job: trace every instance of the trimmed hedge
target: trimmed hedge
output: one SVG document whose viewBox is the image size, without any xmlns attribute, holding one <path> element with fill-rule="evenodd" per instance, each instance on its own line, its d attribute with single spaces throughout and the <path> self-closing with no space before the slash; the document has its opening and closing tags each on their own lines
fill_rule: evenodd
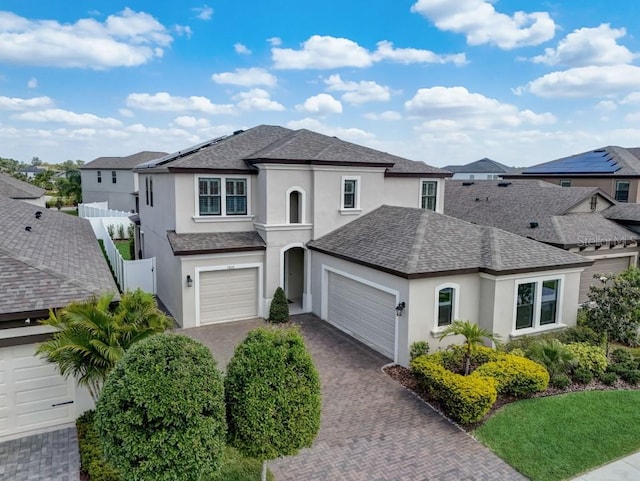
<svg viewBox="0 0 640 481">
<path fill-rule="evenodd" d="M 124 481 L 117 470 L 105 460 L 101 442 L 93 425 L 95 414 L 94 410 L 86 412 L 76 420 L 76 424 L 78 439 L 80 457 L 82 470 L 87 473 L 92 481 Z"/>
<path fill-rule="evenodd" d="M 582 368 L 590 371 L 593 375 L 598 376 L 607 370 L 608 363 L 604 347 L 592 345 L 584 342 L 566 344 L 567 349 L 574 355 L 576 365 L 575 370 Z"/>
<path fill-rule="evenodd" d="M 498 393 L 510 396 L 523 397 L 546 390 L 549 382 L 549 374 L 545 367 L 535 362 L 520 356 L 514 355 L 505 355 L 503 359 L 497 361 L 485 363 L 476 369 L 473 375 L 479 375 L 485 377 L 490 377 L 496 380 Z"/>
<path fill-rule="evenodd" d="M 421 383 L 441 404 L 447 415 L 456 421 L 465 424 L 469 424 L 480 421 L 490 409 L 497 399 L 496 381 L 492 379 L 474 375 L 464 376 L 451 372 L 442 366 L 440 356 L 436 355 L 421 355 L 411 362 L 411 366 Z"/>
</svg>

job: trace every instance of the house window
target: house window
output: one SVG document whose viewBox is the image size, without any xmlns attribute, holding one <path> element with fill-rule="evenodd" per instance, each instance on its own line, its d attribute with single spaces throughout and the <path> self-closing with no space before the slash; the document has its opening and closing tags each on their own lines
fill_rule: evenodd
<svg viewBox="0 0 640 481">
<path fill-rule="evenodd" d="M 475 179 L 475 175 L 474 174 L 470 174 L 469 176 L 469 180 L 473 180 Z"/>
<path fill-rule="evenodd" d="M 598 201 L 597 195 L 593 195 L 590 200 L 590 208 L 593 212 L 594 211 L 597 209 L 597 199 Z"/>
<path fill-rule="evenodd" d="M 200 178 L 198 183 L 199 185 L 199 215 L 203 216 L 208 215 L 221 215 L 221 203 L 220 180 L 219 178 Z"/>
<path fill-rule="evenodd" d="M 151 207 L 153 207 L 153 177 L 149 177 L 149 202 Z"/>
<path fill-rule="evenodd" d="M 421 192 L 421 208 L 434 211 L 436 210 L 437 188 L 437 182 L 433 181 L 422 181 Z"/>
<path fill-rule="evenodd" d="M 149 177 L 145 176 L 145 201 L 146 205 L 149 205 Z"/>
<path fill-rule="evenodd" d="M 560 280 L 555 279 L 522 283 L 517 286 L 515 330 L 532 329 L 544 326 L 558 323 L 558 308 L 559 302 Z"/>
<path fill-rule="evenodd" d="M 114 169 L 112 172 L 112 183 L 115 184 L 117 183 L 117 173 Z"/>
<path fill-rule="evenodd" d="M 437 326 L 440 327 L 446 326 L 451 324 L 453 320 L 453 312 L 455 289 L 451 287 L 445 287 L 447 288 L 440 289 L 438 293 L 438 317 Z"/>
<path fill-rule="evenodd" d="M 629 189 L 630 185 L 629 181 L 624 180 L 616 181 L 615 200 L 619 202 L 628 202 L 629 196 Z"/>
<path fill-rule="evenodd" d="M 247 215 L 247 202 L 246 183 L 246 179 L 226 179 L 226 215 Z"/>
<path fill-rule="evenodd" d="M 562 187 L 571 187 L 571 180 L 560 180 L 559 186 L 560 185 Z"/>
<path fill-rule="evenodd" d="M 343 189 L 343 209 L 355 209 L 357 205 L 357 179 L 345 179 Z"/>
<path fill-rule="evenodd" d="M 301 203 L 301 193 L 297 191 L 292 191 L 289 195 L 289 220 L 288 218 L 290 224 L 296 224 L 301 223 L 301 217 L 300 213 Z"/>
<path fill-rule="evenodd" d="M 97 183 L 102 183 L 102 175 L 100 170 L 98 170 L 97 173 Z"/>
</svg>

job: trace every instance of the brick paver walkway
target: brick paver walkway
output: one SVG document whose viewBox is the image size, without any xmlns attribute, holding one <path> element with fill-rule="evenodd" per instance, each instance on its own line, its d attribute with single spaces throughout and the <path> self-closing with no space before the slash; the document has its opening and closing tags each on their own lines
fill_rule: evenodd
<svg viewBox="0 0 640 481">
<path fill-rule="evenodd" d="M 321 377 L 323 396 L 323 406 L 321 430 L 312 448 L 303 450 L 299 455 L 271 462 L 270 467 L 278 481 L 457 481 L 470 480 L 501 481 L 526 479 L 473 439 L 453 425 L 382 372 L 381 368 L 388 360 L 314 316 L 305 314 L 294 317 L 294 322 L 301 325 L 305 338 Z M 263 323 L 257 320 L 184 330 L 184 333 L 203 340 L 224 365 L 231 353 L 229 343 L 240 341 L 248 330 Z"/>
<path fill-rule="evenodd" d="M 0 443 L 0 480 L 13 481 L 78 481 L 80 465 L 76 432 L 75 428 L 69 428 Z"/>
</svg>

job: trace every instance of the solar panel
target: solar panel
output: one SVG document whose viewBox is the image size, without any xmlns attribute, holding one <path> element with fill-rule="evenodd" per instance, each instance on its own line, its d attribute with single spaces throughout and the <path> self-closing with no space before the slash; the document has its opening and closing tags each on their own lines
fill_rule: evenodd
<svg viewBox="0 0 640 481">
<path fill-rule="evenodd" d="M 610 174 L 614 173 L 620 169 L 612 154 L 601 149 L 546 163 L 541 165 L 531 167 L 524 170 L 522 174 L 586 174 L 597 173 Z"/>
</svg>

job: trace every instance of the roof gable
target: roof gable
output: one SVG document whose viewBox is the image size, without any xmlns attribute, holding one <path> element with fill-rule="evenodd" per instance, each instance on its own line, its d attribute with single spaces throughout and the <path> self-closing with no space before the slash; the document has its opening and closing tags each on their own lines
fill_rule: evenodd
<svg viewBox="0 0 640 481">
<path fill-rule="evenodd" d="M 45 192 L 45 190 L 27 182 L 17 179 L 10 175 L 4 173 L 0 173 L 0 196 L 16 199 L 36 199 L 41 197 Z"/>
<path fill-rule="evenodd" d="M 142 151 L 131 155 L 122 157 L 99 157 L 87 163 L 80 167 L 81 170 L 109 169 L 120 170 L 130 170 L 142 163 L 155 159 L 160 158 L 167 155 L 167 152 L 146 151 Z"/>
<path fill-rule="evenodd" d="M 488 158 L 484 158 L 464 165 L 450 165 L 443 167 L 446 170 L 456 173 L 478 173 L 499 174 L 516 172 L 516 169 Z"/>
</svg>

